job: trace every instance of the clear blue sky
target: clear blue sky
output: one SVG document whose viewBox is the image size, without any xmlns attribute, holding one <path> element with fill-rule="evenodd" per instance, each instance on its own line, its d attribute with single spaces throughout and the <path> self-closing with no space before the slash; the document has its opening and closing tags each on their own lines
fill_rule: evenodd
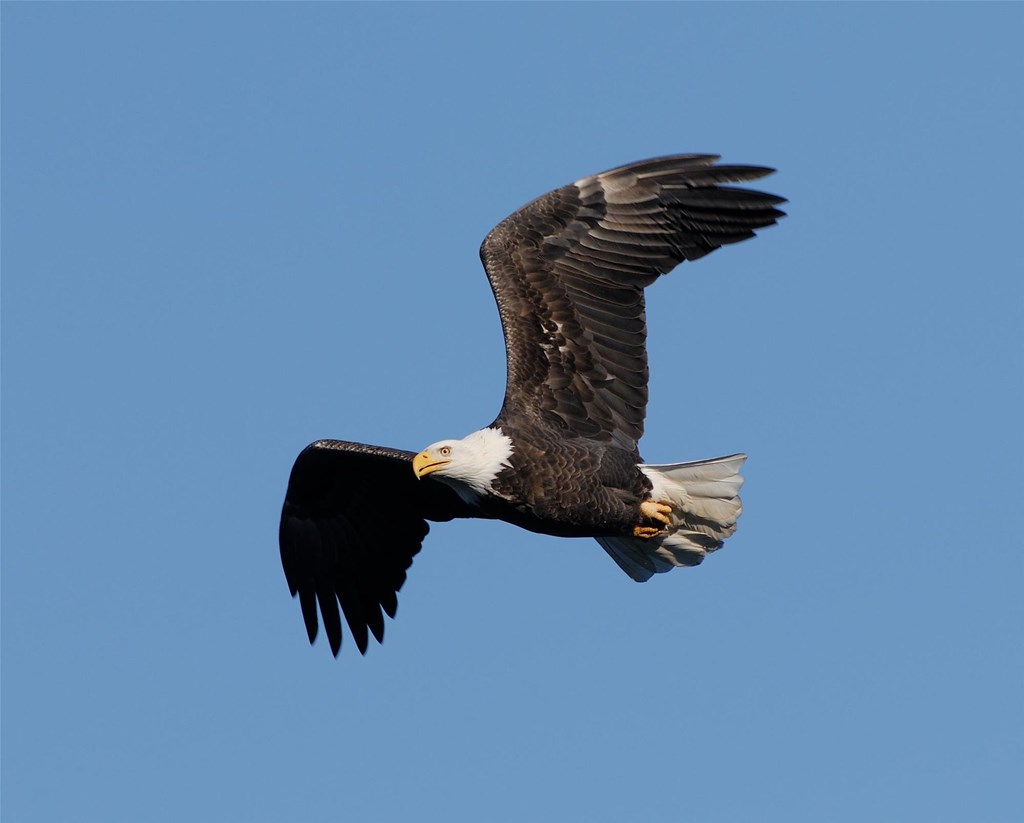
<svg viewBox="0 0 1024 823">
<path fill-rule="evenodd" d="M 3 4 L 3 58 L 3 821 L 394 821 L 1008 821 L 1024 819 L 1022 434 L 1024 5 L 523 5 Z M 291 462 L 306 442 L 325 436 L 411 448 L 480 428 L 497 413 L 505 378 L 500 327 L 476 248 L 494 223 L 534 196 L 585 174 L 644 157 L 684 150 L 779 168 L 763 187 L 790 198 L 788 219 L 755 240 L 679 269 L 650 291 L 651 405 L 644 457 L 655 462 L 749 452 L 740 532 L 704 566 L 633 584 L 593 542 L 549 539 L 490 522 L 437 525 L 415 563 L 384 646 L 332 659 L 324 642 L 310 648 L 278 563 L 277 520 Z"/>
</svg>

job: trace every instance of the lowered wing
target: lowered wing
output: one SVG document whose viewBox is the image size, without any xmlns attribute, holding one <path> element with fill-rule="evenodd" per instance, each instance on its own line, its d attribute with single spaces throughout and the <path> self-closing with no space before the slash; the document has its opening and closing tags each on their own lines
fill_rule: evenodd
<svg viewBox="0 0 1024 823">
<path fill-rule="evenodd" d="M 291 594 L 298 597 L 311 644 L 318 632 L 317 603 L 333 654 L 337 656 L 343 641 L 339 605 L 360 652 L 366 654 L 369 633 L 382 643 L 384 630 L 383 613 L 394 619 L 398 593 L 429 529 L 427 520 L 442 521 L 473 516 L 473 511 L 447 486 L 430 478 L 416 479 L 412 467 L 413 452 L 332 440 L 320 440 L 303 449 L 293 466 L 283 509 L 279 533 L 282 564 Z"/>
</svg>

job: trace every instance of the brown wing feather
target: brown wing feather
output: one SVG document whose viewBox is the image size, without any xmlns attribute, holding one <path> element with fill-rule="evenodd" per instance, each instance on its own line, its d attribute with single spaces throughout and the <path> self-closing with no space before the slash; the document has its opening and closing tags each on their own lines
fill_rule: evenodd
<svg viewBox="0 0 1024 823">
<path fill-rule="evenodd" d="M 648 393 L 644 288 L 684 260 L 695 260 L 724 245 L 752 237 L 755 229 L 771 226 L 783 213 L 774 207 L 785 200 L 770 194 L 720 186 L 725 183 L 753 180 L 771 173 L 771 169 L 749 166 L 715 166 L 714 155 L 677 155 L 639 162 L 594 175 L 544 195 L 503 220 L 484 240 L 480 253 L 498 305 L 506 342 L 508 372 L 505 399 L 499 421 L 513 414 L 559 422 L 575 434 L 595 439 L 626 438 L 634 442 L 642 436 Z"/>
<path fill-rule="evenodd" d="M 340 608 L 359 650 L 365 654 L 369 632 L 381 643 L 383 639 L 384 623 L 382 611 L 394 619 L 398 593 L 429 529 L 427 520 L 441 521 L 473 516 L 472 510 L 448 487 L 427 477 L 419 481 L 413 473 L 411 452 L 333 440 L 316 441 L 301 452 L 292 469 L 280 524 L 280 549 L 283 568 L 292 595 L 298 597 L 311 644 L 318 633 L 317 603 L 332 651 L 337 656 L 342 640 Z"/>
</svg>

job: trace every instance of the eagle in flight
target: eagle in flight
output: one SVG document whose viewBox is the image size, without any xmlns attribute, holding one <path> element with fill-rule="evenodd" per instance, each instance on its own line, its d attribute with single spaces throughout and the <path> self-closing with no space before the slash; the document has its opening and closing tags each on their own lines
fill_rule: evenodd
<svg viewBox="0 0 1024 823">
<path fill-rule="evenodd" d="M 641 582 L 675 567 L 697 565 L 736 530 L 744 454 L 699 461 L 654 465 L 642 462 L 639 450 L 648 399 L 644 288 L 685 260 L 695 260 L 724 245 L 744 240 L 781 218 L 781 197 L 728 185 L 761 178 L 774 170 L 748 165 L 716 165 L 716 155 L 683 154 L 641 161 L 583 178 L 532 201 L 499 223 L 485 239 L 479 252 L 499 310 L 506 345 L 507 383 L 501 412 L 491 424 L 460 439 L 440 440 L 417 453 L 338 440 L 318 440 L 302 450 L 291 471 L 280 526 L 280 554 L 290 593 L 298 597 L 310 643 L 318 633 L 318 607 L 333 655 L 341 650 L 343 614 L 359 651 L 365 654 L 370 633 L 382 643 L 385 614 L 394 619 L 398 593 L 432 521 L 471 518 L 499 519 L 538 533 L 567 537 L 593 537 L 632 579 Z"/>
</svg>

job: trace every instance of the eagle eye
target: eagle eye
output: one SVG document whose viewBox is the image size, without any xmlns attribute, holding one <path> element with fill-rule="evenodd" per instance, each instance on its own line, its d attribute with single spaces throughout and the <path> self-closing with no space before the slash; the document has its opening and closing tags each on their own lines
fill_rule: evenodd
<svg viewBox="0 0 1024 823">
<path fill-rule="evenodd" d="M 447 446 L 439 448 L 439 454 L 444 457 L 450 456 L 451 452 L 451 448 Z"/>
</svg>

